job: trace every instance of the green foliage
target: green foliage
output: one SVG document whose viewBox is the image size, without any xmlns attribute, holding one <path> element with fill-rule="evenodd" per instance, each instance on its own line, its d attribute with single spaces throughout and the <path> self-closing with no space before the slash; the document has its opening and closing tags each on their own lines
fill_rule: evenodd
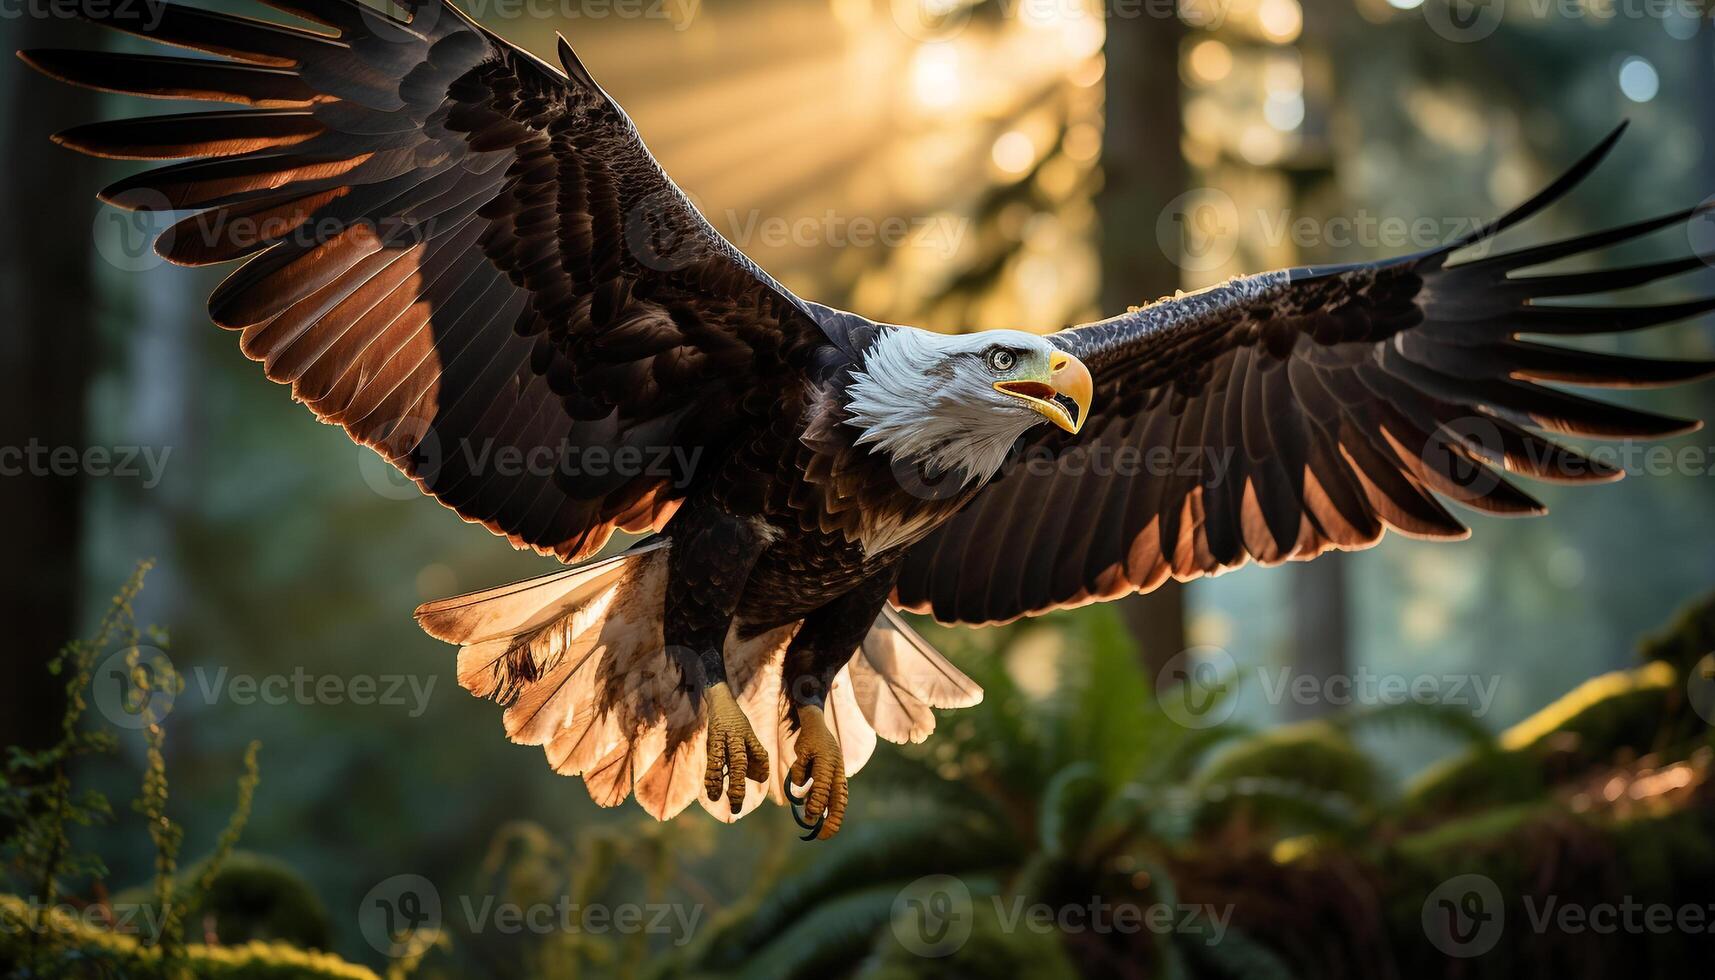
<svg viewBox="0 0 1715 980">
<path fill-rule="evenodd" d="M 111 818 L 111 806 L 100 794 L 74 795 L 70 768 L 80 757 L 111 751 L 117 743 L 110 732 L 84 730 L 81 725 L 97 657 L 115 646 L 135 651 L 143 636 L 134 619 L 133 605 L 151 564 L 142 562 L 112 600 L 91 638 L 69 642 L 47 665 L 53 675 L 66 677 L 66 706 L 57 743 L 36 753 L 10 745 L 0 813 L 14 830 L 0 846 L 11 874 L 25 879 L 31 895 L 44 906 L 54 905 L 62 893 L 62 879 L 104 875 L 105 867 L 97 856 L 72 852 L 70 834 L 72 826 L 89 826 Z"/>
<path fill-rule="evenodd" d="M 374 972 L 325 953 L 301 950 L 287 943 L 254 941 L 232 946 L 188 944 L 170 955 L 161 945 L 90 923 L 66 907 L 46 909 L 13 895 L 0 895 L 0 964 L 12 964 L 15 971 L 7 975 L 23 977 L 134 978 L 217 978 L 221 980 L 380 980 Z"/>
<path fill-rule="evenodd" d="M 1094 611 L 1051 627 L 1012 628 L 979 635 L 999 642 L 979 656 L 960 656 L 982 640 L 936 635 L 986 692 L 982 704 L 949 717 L 951 726 L 930 743 L 875 757 L 891 786 L 911 788 L 913 802 L 898 817 L 851 822 L 812 862 L 783 878 L 746 919 L 721 933 L 696 963 L 704 971 L 761 976 L 819 976 L 868 952 L 858 975 L 869 977 L 1008 975 L 1075 975 L 1077 962 L 1054 933 L 1037 933 L 997 917 L 998 901 L 1058 905 L 1102 896 L 1140 906 L 1164 900 L 1171 884 L 1148 855 L 1166 842 L 1192 837 L 1206 789 L 1218 796 L 1239 792 L 1228 778 L 1210 777 L 1206 786 L 1185 786 L 1213 749 L 1244 734 L 1237 727 L 1188 728 L 1164 715 L 1123 626 L 1108 612 Z M 970 935 L 944 958 L 923 959 L 899 942 L 896 904 L 919 880 L 949 875 L 971 894 Z M 1027 694 L 1006 666 L 1016 643 L 1053 659 L 1057 685 L 1044 695 Z M 1173 955 L 1151 934 L 1115 937 L 1136 945 L 1124 954 L 1133 959 Z M 1151 884 L 1139 886 L 1113 868 L 1142 861 L 1158 869 Z"/>
<path fill-rule="evenodd" d="M 1231 821 L 1242 808 L 1247 814 L 1287 833 L 1351 829 L 1359 823 L 1359 812 L 1376 801 L 1379 777 L 1371 761 L 1339 727 L 1320 720 L 1278 727 L 1230 746 L 1213 757 L 1195 776 L 1190 786 L 1207 800 L 1201 815 L 1205 823 Z"/>
<path fill-rule="evenodd" d="M 1715 592 L 1683 607 L 1671 623 L 1643 638 L 1638 645 L 1640 658 L 1645 661 L 1662 661 L 1674 666 L 1683 676 L 1704 657 L 1715 651 Z"/>
<path fill-rule="evenodd" d="M 1009 926 L 996 902 L 979 897 L 970 907 L 970 937 L 947 955 L 929 961 L 894 939 L 886 929 L 874 944 L 870 956 L 856 972 L 857 980 L 905 980 L 925 975 L 976 980 L 999 977 L 1025 977 L 1046 980 L 1070 980 L 1080 975 L 1055 932 Z"/>
<path fill-rule="evenodd" d="M 192 916 L 224 938 L 236 938 L 238 929 L 227 912 L 255 898 L 260 867 L 254 860 L 229 869 L 228 862 L 248 820 L 259 778 L 257 742 L 247 746 L 234 809 L 210 855 L 182 876 L 176 868 L 184 831 L 168 814 L 169 790 L 161 719 L 145 713 L 153 695 L 176 695 L 184 685 L 164 656 L 143 664 L 143 641 L 160 650 L 167 643 L 163 632 L 138 626 L 133 609 L 151 565 L 145 561 L 120 589 L 90 639 L 70 642 L 49 664 L 50 671 L 67 676 L 67 699 L 58 743 L 34 754 L 13 748 L 6 772 L 4 813 L 14 829 L 3 843 L 8 878 L 22 884 L 22 895 L 0 893 L 0 964 L 18 977 L 374 977 L 372 973 L 329 956 L 277 943 L 250 942 L 232 947 L 185 943 L 186 918 Z M 143 816 L 156 853 L 152 884 L 125 894 L 119 902 L 78 899 L 70 883 L 84 878 L 98 882 L 107 874 L 99 857 L 72 851 L 71 828 L 110 820 L 113 808 L 99 792 L 74 793 L 71 766 L 79 758 L 113 749 L 117 742 L 110 733 L 84 730 L 83 721 L 97 657 L 120 650 L 130 683 L 122 689 L 142 719 L 146 761 L 141 794 L 132 807 Z"/>
<path fill-rule="evenodd" d="M 1193 963 L 1196 975 L 1214 980 L 1293 980 L 1294 973 L 1289 965 L 1276 953 L 1267 946 L 1250 938 L 1241 932 L 1229 931 L 1218 944 L 1184 944 L 1185 959 Z"/>
<path fill-rule="evenodd" d="M 1668 896 L 1709 876 L 1706 856 L 1679 863 L 1663 855 L 1715 853 L 1715 845 L 1691 843 L 1709 817 L 1683 818 L 1673 808 L 1636 824 L 1569 815 L 1560 788 L 1564 782 L 1660 745 L 1663 698 L 1679 681 L 1663 664 L 1587 683 L 1497 738 L 1465 709 L 1413 701 L 1366 707 L 1314 721 L 1253 733 L 1232 724 L 1193 728 L 1174 723 L 1161 707 L 1175 692 L 1153 692 L 1125 635 L 1107 612 L 1094 612 L 1058 624 L 988 631 L 975 640 L 936 636 L 986 690 L 983 704 L 951 717 L 947 741 L 876 755 L 890 785 L 907 788 L 911 805 L 889 819 L 855 821 L 813 861 L 787 874 L 691 961 L 699 970 L 723 975 L 816 977 L 853 972 L 863 977 L 1016 975 L 1025 963 L 1047 975 L 1100 972 L 1116 956 L 1159 976 L 1268 978 L 1319 975 L 1401 950 L 1405 976 L 1441 955 L 1426 946 L 1421 919 L 1424 895 L 1463 870 L 1479 869 L 1519 896 L 1558 852 L 1528 841 L 1559 841 L 1593 863 L 1625 855 L 1637 893 Z M 1231 907 L 1236 917 L 1217 943 L 1193 934 L 1043 937 L 996 921 L 990 910 L 1014 898 L 1056 906 L 1095 897 L 1116 904 Z M 971 935 L 944 959 L 919 957 L 900 941 L 899 903 L 925 880 L 954 877 L 971 894 Z M 1364 735 L 1428 732 L 1461 747 L 1459 777 L 1431 777 L 1439 789 L 1401 788 L 1362 744 Z M 1057 684 L 1049 693 L 1027 694 L 1007 663 L 1023 650 L 1050 659 Z M 1351 914 L 1367 907 L 1342 934 L 1325 933 L 1326 916 Z M 1675 844 L 1645 848 L 1655 833 L 1671 833 Z M 1579 895 L 1586 881 L 1561 883 L 1562 895 Z"/>
<path fill-rule="evenodd" d="M 186 896 L 172 907 L 182 912 L 184 921 L 217 938 L 221 945 L 235 945 L 254 941 L 285 942 L 301 948 L 327 949 L 330 942 L 330 922 L 325 906 L 301 874 L 280 860 L 240 850 L 231 852 L 210 874 L 213 858 L 205 859 L 184 870 L 175 881 L 174 891 Z M 152 904 L 153 883 L 113 895 L 114 906 L 146 907 L 155 915 L 159 906 Z"/>
</svg>

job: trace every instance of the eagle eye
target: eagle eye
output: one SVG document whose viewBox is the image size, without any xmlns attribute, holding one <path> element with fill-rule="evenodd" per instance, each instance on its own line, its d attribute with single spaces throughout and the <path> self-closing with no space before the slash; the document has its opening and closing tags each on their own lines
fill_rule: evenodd
<svg viewBox="0 0 1715 980">
<path fill-rule="evenodd" d="M 1010 370 L 1015 366 L 1016 356 L 1010 351 L 999 347 L 990 349 L 987 355 L 988 366 L 995 372 L 1005 372 Z"/>
</svg>

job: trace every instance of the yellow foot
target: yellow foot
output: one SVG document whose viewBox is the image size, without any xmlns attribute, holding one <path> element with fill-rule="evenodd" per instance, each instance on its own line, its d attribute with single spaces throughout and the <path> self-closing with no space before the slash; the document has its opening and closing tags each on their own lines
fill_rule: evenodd
<svg viewBox="0 0 1715 980">
<path fill-rule="evenodd" d="M 848 798 L 848 784 L 840 747 L 825 723 L 822 710 L 811 705 L 799 708 L 800 729 L 796 744 L 796 760 L 790 770 L 786 794 L 793 803 L 803 807 L 802 817 L 795 811 L 794 818 L 808 831 L 803 840 L 828 839 L 840 830 Z M 808 790 L 801 796 L 794 794 L 793 787 L 809 782 Z"/>
<path fill-rule="evenodd" d="M 705 692 L 708 704 L 707 768 L 704 782 L 708 800 L 715 801 L 721 797 L 724 784 L 732 813 L 740 813 L 744 802 L 747 778 L 766 785 L 769 775 L 769 757 L 725 682 L 712 685 Z"/>
</svg>

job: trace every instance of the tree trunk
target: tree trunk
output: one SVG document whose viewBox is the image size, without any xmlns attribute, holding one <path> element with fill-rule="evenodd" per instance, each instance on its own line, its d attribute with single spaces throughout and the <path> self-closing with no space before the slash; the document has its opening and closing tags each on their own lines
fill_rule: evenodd
<svg viewBox="0 0 1715 980">
<path fill-rule="evenodd" d="M 0 231 L 0 305 L 9 321 L 0 335 L 0 507 L 9 524 L 8 579 L 0 589 L 0 613 L 8 632 L 9 681 L 0 685 L 0 734 L 5 744 L 36 747 L 53 741 L 63 706 L 63 680 L 46 672 L 45 661 L 77 631 L 84 468 L 86 387 L 92 372 L 93 305 L 89 246 L 96 164 L 48 143 L 49 133 L 95 117 L 95 94 L 45 79 L 11 56 L 0 69 L 0 91 L 4 91 L 8 169 L 0 188 L 4 229 Z M 57 18 L 17 18 L 13 35 L 17 47 L 65 46 L 72 30 Z"/>
<path fill-rule="evenodd" d="M 1330 678 L 1348 675 L 1350 671 L 1347 569 L 1351 556 L 1337 552 L 1331 552 L 1292 569 L 1289 593 L 1292 616 L 1291 628 L 1292 670 L 1294 674 L 1311 676 L 1318 680 L 1317 690 L 1325 690 L 1324 682 Z M 1282 722 L 1302 721 L 1322 716 L 1333 710 L 1327 699 L 1317 698 L 1302 703 L 1289 698 L 1280 706 Z"/>
<path fill-rule="evenodd" d="M 1318 682 L 1317 690 L 1326 690 L 1325 682 L 1331 678 L 1349 676 L 1351 669 L 1349 617 L 1350 587 L 1347 573 L 1352 556 L 1332 551 L 1308 563 L 1291 567 L 1287 593 L 1291 612 L 1290 667 L 1295 674 L 1315 677 Z M 1357 42 L 1364 27 L 1345 9 L 1321 4 L 1306 4 L 1303 35 L 1300 51 L 1341 44 L 1342 38 Z M 1279 707 L 1282 722 L 1306 720 L 1328 714 L 1334 709 L 1323 697 L 1304 703 L 1289 699 Z M 1374 256 L 1332 253 L 1324 249 L 1308 255 L 1295 254 L 1293 262 L 1328 263 L 1366 259 Z M 1314 184 L 1329 188 L 1336 187 L 1331 146 L 1327 170 L 1314 173 Z M 1310 107 L 1305 120 L 1325 132 L 1326 108 Z M 1301 171 L 1299 186 L 1307 189 L 1313 184 L 1308 171 Z M 1337 57 L 1332 62 L 1337 80 L 1340 64 Z M 1347 203 L 1342 197 L 1336 211 L 1346 210 Z M 1305 212 L 1301 202 L 1294 202 L 1295 210 Z M 1306 100 L 1315 98 L 1311 92 L 1305 91 Z"/>
<path fill-rule="evenodd" d="M 1181 152 L 1179 48 L 1185 29 L 1174 17 L 1111 17 L 1107 19 L 1105 132 L 1102 159 L 1105 181 L 1098 205 L 1102 220 L 1102 306 L 1109 315 L 1174 292 L 1182 284 L 1178 256 L 1165 254 L 1155 235 L 1158 218 L 1185 188 L 1188 173 Z M 1166 662 L 1186 647 L 1184 586 L 1171 580 L 1153 593 L 1122 600 L 1121 610 L 1137 641 L 1148 676 L 1159 677 Z"/>
</svg>

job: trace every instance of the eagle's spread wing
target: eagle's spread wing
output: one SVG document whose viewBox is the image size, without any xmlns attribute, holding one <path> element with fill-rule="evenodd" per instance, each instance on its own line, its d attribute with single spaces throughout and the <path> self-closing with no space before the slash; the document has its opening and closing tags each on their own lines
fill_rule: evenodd
<svg viewBox="0 0 1715 980">
<path fill-rule="evenodd" d="M 1543 508 L 1490 467 L 1548 480 L 1597 481 L 1619 478 L 1619 471 L 1552 443 L 1536 430 L 1611 437 L 1653 437 L 1686 431 L 1697 424 L 1586 399 L 1541 382 L 1636 388 L 1710 374 L 1715 364 L 1628 358 L 1522 340 L 1520 334 L 1571 336 L 1636 330 L 1715 309 L 1715 299 L 1659 306 L 1595 306 L 1537 301 L 1624 289 L 1705 266 L 1708 255 L 1602 272 L 1519 277 L 1516 272 L 1687 222 L 1704 208 L 1508 254 L 1449 259 L 1538 211 L 1588 173 L 1619 135 L 1618 130 L 1555 185 L 1477 235 L 1445 248 L 1368 265 L 1292 270 L 1242 279 L 1057 334 L 1050 340 L 1087 363 L 1096 385 L 1093 413 L 1080 436 L 1046 432 L 958 516 L 908 553 L 895 598 L 900 605 L 951 622 L 994 622 L 1155 588 L 1170 576 L 1183 581 L 1255 561 L 1267 564 L 1374 545 L 1388 527 L 1418 537 L 1457 538 L 1469 533 L 1439 497 L 1497 515 L 1537 514 Z"/>
<path fill-rule="evenodd" d="M 242 349 L 318 415 L 384 455 L 447 506 L 522 545 L 575 560 L 599 549 L 615 529 L 656 529 L 670 516 L 699 457 L 737 427 L 778 374 L 801 366 L 827 338 L 812 313 L 716 233 L 661 171 L 631 125 L 561 42 L 565 75 L 487 32 L 442 0 L 407 3 L 413 18 L 402 22 L 353 0 L 267 0 L 319 28 L 310 30 L 174 5 L 83 4 L 84 17 L 150 40 L 217 55 L 218 59 L 39 50 L 23 57 L 48 75 L 97 89 L 152 97 L 234 103 L 248 108 L 95 123 L 62 133 L 59 142 L 86 153 L 126 159 L 187 160 L 120 181 L 102 195 L 119 208 L 195 211 L 162 236 L 156 247 L 170 261 L 191 265 L 247 260 L 211 297 L 211 317 L 242 335 Z"/>
</svg>

